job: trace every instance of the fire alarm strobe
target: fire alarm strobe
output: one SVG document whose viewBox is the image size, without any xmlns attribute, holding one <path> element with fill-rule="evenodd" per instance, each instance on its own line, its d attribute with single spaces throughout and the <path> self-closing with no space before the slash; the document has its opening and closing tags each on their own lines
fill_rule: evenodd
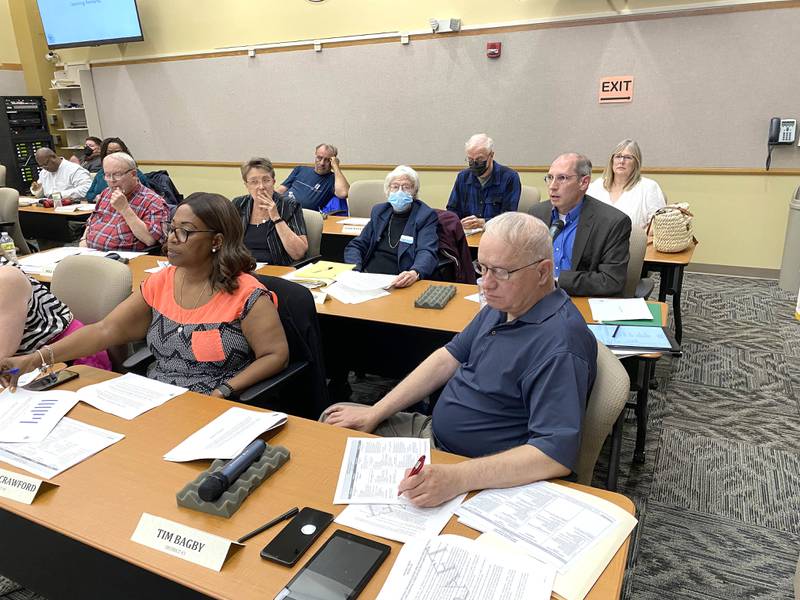
<svg viewBox="0 0 800 600">
<path fill-rule="evenodd" d="M 499 58 L 501 55 L 501 46 L 502 46 L 501 42 L 487 42 L 486 50 L 486 54 L 488 58 Z"/>
</svg>

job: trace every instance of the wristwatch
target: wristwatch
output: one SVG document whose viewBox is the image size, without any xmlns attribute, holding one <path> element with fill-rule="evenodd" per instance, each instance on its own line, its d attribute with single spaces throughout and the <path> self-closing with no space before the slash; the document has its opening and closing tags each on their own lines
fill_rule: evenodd
<svg viewBox="0 0 800 600">
<path fill-rule="evenodd" d="M 272 221 L 273 224 L 276 225 L 281 222 L 284 222 L 284 219 L 280 217 L 277 219 Z"/>
<path fill-rule="evenodd" d="M 234 391 L 232 387 L 226 382 L 223 383 L 216 387 L 221 393 L 223 398 L 227 399 L 234 395 Z"/>
</svg>

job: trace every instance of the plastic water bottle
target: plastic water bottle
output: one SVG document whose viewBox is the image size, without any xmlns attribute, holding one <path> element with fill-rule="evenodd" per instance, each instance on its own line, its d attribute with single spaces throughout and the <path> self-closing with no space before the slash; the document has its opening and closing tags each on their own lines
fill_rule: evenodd
<svg viewBox="0 0 800 600">
<path fill-rule="evenodd" d="M 16 261 L 17 256 L 15 244 L 8 232 L 4 231 L 0 235 L 0 249 L 5 255 L 7 259 L 13 262 Z"/>
<path fill-rule="evenodd" d="M 482 286 L 483 280 L 482 278 L 478 278 L 476 284 L 477 282 L 479 297 L 479 305 L 482 310 L 487 304 L 485 293 Z"/>
</svg>

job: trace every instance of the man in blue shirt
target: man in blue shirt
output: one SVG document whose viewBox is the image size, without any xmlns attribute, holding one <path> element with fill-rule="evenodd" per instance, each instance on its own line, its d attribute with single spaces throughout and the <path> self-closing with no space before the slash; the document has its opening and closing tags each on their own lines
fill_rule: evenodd
<svg viewBox="0 0 800 600">
<path fill-rule="evenodd" d="M 530 214 L 540 219 L 548 226 L 561 221 L 564 225 L 562 229 L 552 228 L 554 256 L 554 275 L 558 286 L 572 296 L 619 296 L 623 293 L 627 272 L 631 226 L 630 218 L 621 211 L 585 194 L 590 182 L 592 166 L 588 158 L 575 152 L 556 157 L 544 179 L 548 187 L 550 202 L 540 202 L 530 210 Z"/>
<path fill-rule="evenodd" d="M 341 199 L 346 199 L 349 192 L 349 184 L 341 170 L 337 147 L 323 142 L 316 147 L 314 167 L 298 166 L 293 169 L 289 176 L 276 190 L 281 195 L 285 194 L 299 202 L 303 208 L 318 210 L 324 206 L 335 196 Z"/>
<path fill-rule="evenodd" d="M 446 208 L 459 216 L 465 229 L 482 228 L 486 221 L 504 212 L 517 210 L 521 189 L 519 174 L 511 169 L 500 164 L 494 160 L 494 141 L 485 134 L 475 134 L 464 144 L 468 168 L 458 174 Z"/>
<path fill-rule="evenodd" d="M 416 506 L 436 506 L 464 492 L 479 489 L 508 487 L 569 475 L 576 463 L 586 402 L 596 375 L 597 344 L 577 309 L 562 290 L 554 288 L 552 253 L 547 227 L 529 215 L 514 212 L 501 215 L 488 222 L 478 250 L 477 270 L 482 274 L 487 305 L 448 345 L 434 352 L 375 406 L 335 405 L 326 410 L 324 419 L 331 424 L 384 435 L 430 437 L 437 448 L 473 458 L 454 465 L 426 465 L 419 474 L 404 478 L 399 487 Z M 400 412 L 444 386 L 431 417 Z"/>
</svg>

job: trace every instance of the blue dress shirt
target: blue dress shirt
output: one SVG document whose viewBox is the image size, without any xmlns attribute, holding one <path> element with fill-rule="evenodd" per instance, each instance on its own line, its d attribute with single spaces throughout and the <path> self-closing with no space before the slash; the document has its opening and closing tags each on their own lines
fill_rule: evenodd
<svg viewBox="0 0 800 600">
<path fill-rule="evenodd" d="M 459 172 L 449 198 L 446 209 L 457 214 L 460 219 L 471 215 L 488 220 L 504 212 L 517 211 L 521 188 L 519 175 L 511 169 L 495 161 L 492 172 L 485 186 L 481 186 L 480 180 L 468 169 Z"/>
<path fill-rule="evenodd" d="M 554 263 L 554 277 L 558 278 L 561 271 L 568 271 L 572 269 L 571 260 L 576 232 L 579 222 L 581 209 L 583 205 L 583 198 L 566 216 L 565 225 L 561 232 L 553 241 Z M 552 208 L 552 223 L 558 222 L 561 218 L 556 208 Z"/>
</svg>

